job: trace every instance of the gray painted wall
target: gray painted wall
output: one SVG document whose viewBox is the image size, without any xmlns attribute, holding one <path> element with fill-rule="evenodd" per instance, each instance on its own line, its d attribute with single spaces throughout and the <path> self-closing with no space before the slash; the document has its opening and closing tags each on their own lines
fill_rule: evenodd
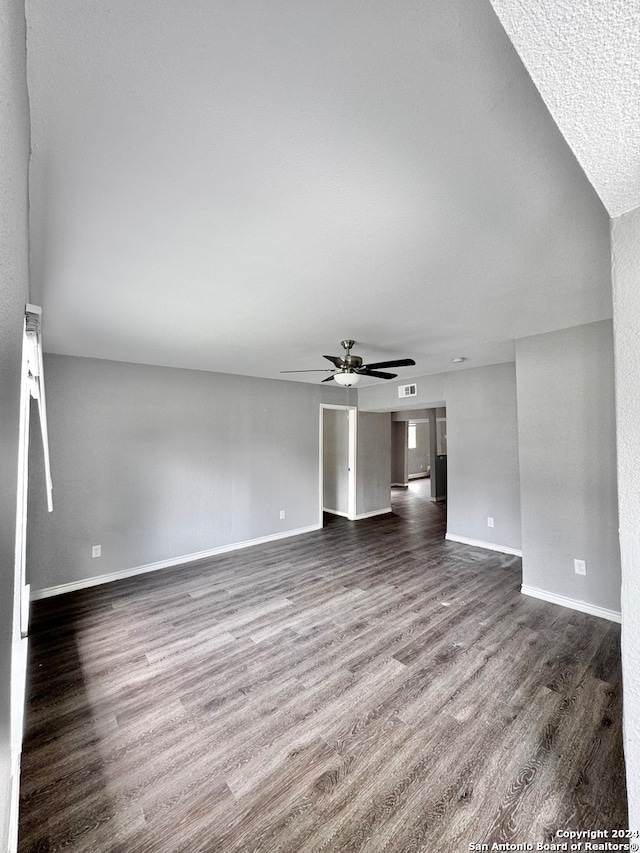
<svg viewBox="0 0 640 853">
<path fill-rule="evenodd" d="M 349 508 L 348 503 L 349 422 L 347 410 L 325 408 L 323 414 L 323 509 L 347 515 Z"/>
<path fill-rule="evenodd" d="M 445 383 L 448 373 L 442 373 L 414 378 L 407 376 L 399 380 L 382 382 L 358 388 L 358 406 L 361 411 L 376 412 L 394 412 L 394 419 L 401 419 L 404 412 L 412 416 L 416 412 L 429 408 L 445 404 Z M 398 398 L 398 387 L 414 382 L 417 386 L 417 396 L 408 398 Z"/>
<path fill-rule="evenodd" d="M 428 410 L 429 422 L 430 465 L 431 471 L 430 481 L 431 499 L 434 501 L 445 500 L 447 496 L 447 463 L 446 456 L 439 456 L 437 452 L 438 448 L 438 412 L 447 413 L 444 408 Z"/>
<path fill-rule="evenodd" d="M 459 370 L 435 375 L 412 378 L 365 387 L 359 390 L 359 408 L 366 411 L 395 410 L 394 419 L 401 418 L 404 411 L 424 411 L 423 407 L 432 408 L 446 407 L 448 441 L 448 533 L 518 550 L 521 546 L 516 390 L 514 363 L 507 363 L 485 367 Z M 416 381 L 418 396 L 404 401 L 397 399 L 397 385 Z M 489 529 L 486 523 L 487 516 L 495 517 L 495 528 Z"/>
<path fill-rule="evenodd" d="M 357 503 L 356 510 L 358 515 L 390 508 L 391 439 L 391 414 L 374 414 L 358 412 L 357 458 Z"/>
<path fill-rule="evenodd" d="M 519 475 L 515 367 L 513 362 L 499 365 L 465 370 L 446 375 L 447 459 L 448 480 L 447 503 L 447 533 L 517 550 L 521 548 Z M 487 516 L 495 518 L 495 528 L 487 527 Z"/>
<path fill-rule="evenodd" d="M 523 584 L 615 611 L 620 611 L 620 571 L 618 535 L 613 344 L 611 320 L 522 339 L 516 342 L 523 547 Z M 587 560 L 587 577 L 574 574 L 574 558 Z"/>
<path fill-rule="evenodd" d="M 405 486 L 408 482 L 408 457 L 407 442 L 408 422 L 394 420 L 392 413 L 391 434 L 391 440 L 392 444 L 391 453 L 391 483 Z"/>
<path fill-rule="evenodd" d="M 10 680 L 13 631 L 15 520 L 19 406 L 22 334 L 25 303 L 29 301 L 28 269 L 28 169 L 30 148 L 29 133 L 29 108 L 26 81 L 26 62 L 24 4 L 19 0 L 0 0 L 0 191 L 2 199 L 0 211 L 0 483 L 0 622 L 0 850 L 8 847 L 10 775 L 9 755 L 10 745 Z"/>
<path fill-rule="evenodd" d="M 423 409 L 406 409 L 394 411 L 392 413 L 392 421 L 405 422 L 412 420 L 429 419 L 429 410 L 425 408 Z"/>
<path fill-rule="evenodd" d="M 319 523 L 319 403 L 336 401 L 342 394 L 322 386 L 47 354 L 45 364 L 55 511 L 51 516 L 45 510 L 39 456 L 33 461 L 35 492 L 30 507 L 32 525 L 28 545 L 28 572 L 35 591 L 312 525 Z M 91 545 L 101 544 L 103 557 L 91 559 Z M 286 520 L 279 520 L 279 510 L 286 510 Z"/>
<path fill-rule="evenodd" d="M 640 437 L 640 208 L 613 221 L 611 229 L 613 262 L 613 289 L 615 348 L 615 381 L 617 408 L 617 458 L 620 540 L 622 571 L 622 652 L 624 688 L 624 728 L 630 827 L 640 831 L 640 464 L 639 459 Z"/>
</svg>

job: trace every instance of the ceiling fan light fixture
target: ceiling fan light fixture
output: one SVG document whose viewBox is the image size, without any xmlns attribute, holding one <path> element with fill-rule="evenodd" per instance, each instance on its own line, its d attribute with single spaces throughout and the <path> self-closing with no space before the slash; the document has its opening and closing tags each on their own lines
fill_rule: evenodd
<svg viewBox="0 0 640 853">
<path fill-rule="evenodd" d="M 353 372 L 340 372 L 333 375 L 333 377 L 335 382 L 344 387 L 349 387 L 358 384 L 361 378 L 360 375 Z"/>
</svg>

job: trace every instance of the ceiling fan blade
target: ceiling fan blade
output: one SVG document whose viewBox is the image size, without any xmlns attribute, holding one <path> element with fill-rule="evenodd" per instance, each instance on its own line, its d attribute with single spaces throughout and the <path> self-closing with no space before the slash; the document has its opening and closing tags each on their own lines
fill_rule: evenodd
<svg viewBox="0 0 640 853">
<path fill-rule="evenodd" d="M 364 365 L 363 368 L 372 369 L 391 367 L 412 366 L 416 364 L 414 360 L 410 358 L 406 358 L 402 359 L 392 360 Z"/>
<path fill-rule="evenodd" d="M 330 369 L 311 369 L 307 370 L 303 369 L 301 370 L 288 370 L 280 371 L 281 374 L 286 373 L 309 372 L 332 372 L 332 370 Z"/>
<path fill-rule="evenodd" d="M 332 375 L 322 380 L 322 382 L 327 382 L 333 380 L 334 376 L 334 374 L 332 374 Z"/>
<path fill-rule="evenodd" d="M 397 374 L 383 372 L 367 369 L 369 368 L 362 368 L 355 371 L 360 375 L 369 376 L 386 379 L 396 378 Z"/>
<path fill-rule="evenodd" d="M 337 368 L 341 368 L 342 366 L 343 361 L 342 357 L 338 356 L 323 355 L 325 356 L 322 356 L 326 359 L 327 359 L 333 363 Z"/>
</svg>

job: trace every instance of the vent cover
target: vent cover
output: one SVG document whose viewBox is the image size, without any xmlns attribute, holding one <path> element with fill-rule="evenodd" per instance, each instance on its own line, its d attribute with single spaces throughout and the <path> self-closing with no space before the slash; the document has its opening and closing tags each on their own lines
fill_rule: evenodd
<svg viewBox="0 0 640 853">
<path fill-rule="evenodd" d="M 410 384 L 398 387 L 398 397 L 403 398 L 415 396 L 417 395 L 417 388 L 416 384 Z"/>
</svg>

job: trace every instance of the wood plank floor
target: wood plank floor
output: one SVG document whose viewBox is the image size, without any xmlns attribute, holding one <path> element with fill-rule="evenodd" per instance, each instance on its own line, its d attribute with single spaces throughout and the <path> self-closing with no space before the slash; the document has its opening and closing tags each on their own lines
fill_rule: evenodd
<svg viewBox="0 0 640 853">
<path fill-rule="evenodd" d="M 322 531 L 35 603 L 33 608 L 29 698 L 21 793 L 20 853 L 64 850 L 101 853 L 309 853 L 339 851 L 388 853 L 468 851 L 470 843 L 558 841 L 557 830 L 625 828 L 626 824 L 618 625 L 520 595 L 520 560 L 443 540 L 445 507 L 430 503 L 420 482 L 394 494 L 394 514 L 354 523 L 331 517 Z"/>
</svg>

